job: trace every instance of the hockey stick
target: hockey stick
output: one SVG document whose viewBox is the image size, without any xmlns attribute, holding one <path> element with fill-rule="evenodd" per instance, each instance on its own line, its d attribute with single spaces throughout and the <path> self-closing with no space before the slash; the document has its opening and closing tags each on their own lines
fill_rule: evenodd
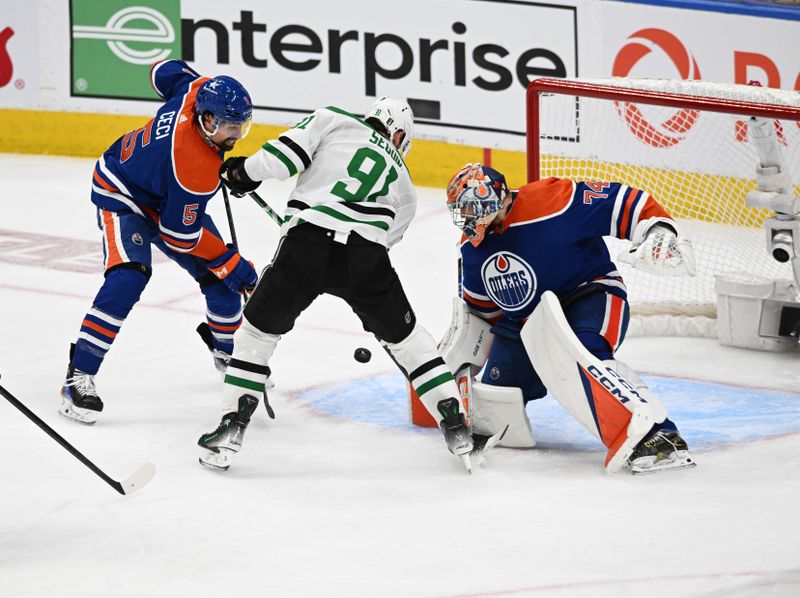
<svg viewBox="0 0 800 598">
<path fill-rule="evenodd" d="M 229 198 L 227 188 L 223 182 L 222 187 L 223 199 L 226 211 L 227 218 L 232 242 L 234 249 L 238 250 L 238 243 Z"/>
<path fill-rule="evenodd" d="M 0 394 L 34 423 L 104 481 L 122 495 L 129 495 L 147 484 L 155 476 L 155 468 L 153 464 L 147 463 L 138 468 L 134 473 L 120 482 L 113 479 L 100 469 L 91 461 L 17 399 L 0 384 Z"/>
<path fill-rule="evenodd" d="M 223 199 L 225 207 L 233 248 L 238 252 L 238 242 L 231 208 L 227 188 L 223 182 L 222 187 Z M 245 304 L 248 301 L 251 293 L 248 289 L 242 289 Z"/>
<path fill-rule="evenodd" d="M 259 195 L 255 191 L 251 191 L 249 195 L 253 201 L 263 209 L 270 217 L 274 222 L 280 226 L 283 224 L 283 220 L 279 214 L 267 204 L 265 200 Z"/>
</svg>

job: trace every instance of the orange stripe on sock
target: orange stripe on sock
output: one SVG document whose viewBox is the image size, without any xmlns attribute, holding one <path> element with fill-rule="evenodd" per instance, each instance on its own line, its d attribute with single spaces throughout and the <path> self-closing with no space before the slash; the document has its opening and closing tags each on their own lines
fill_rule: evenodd
<svg viewBox="0 0 800 598">
<path fill-rule="evenodd" d="M 610 303 L 608 316 L 608 322 L 604 337 L 608 343 L 612 351 L 616 350 L 619 340 L 620 327 L 623 309 L 623 300 L 619 297 L 615 295 L 610 295 Z"/>
<path fill-rule="evenodd" d="M 223 332 L 235 331 L 241 326 L 241 322 L 234 325 L 221 325 L 213 323 L 210 320 L 208 323 L 210 328 Z"/>
<path fill-rule="evenodd" d="M 117 333 L 112 331 L 97 324 L 85 318 L 81 325 L 90 328 L 112 339 L 116 337 Z"/>
</svg>

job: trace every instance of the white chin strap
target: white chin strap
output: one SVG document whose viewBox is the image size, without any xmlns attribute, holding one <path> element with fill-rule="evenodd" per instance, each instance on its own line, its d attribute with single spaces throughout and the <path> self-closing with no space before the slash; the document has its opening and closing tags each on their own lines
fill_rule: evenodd
<svg viewBox="0 0 800 598">
<path fill-rule="evenodd" d="M 202 115 L 198 115 L 198 122 L 200 127 L 202 131 L 209 139 L 215 135 L 219 130 L 219 121 L 215 116 L 214 118 L 215 126 L 213 131 L 209 131 L 205 128 Z"/>
</svg>

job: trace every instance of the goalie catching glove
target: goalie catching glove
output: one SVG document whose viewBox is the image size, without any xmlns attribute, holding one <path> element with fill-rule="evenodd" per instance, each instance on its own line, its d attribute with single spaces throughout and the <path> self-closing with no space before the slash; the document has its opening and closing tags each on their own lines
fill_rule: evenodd
<svg viewBox="0 0 800 598">
<path fill-rule="evenodd" d="M 219 168 L 219 177 L 223 184 L 230 189 L 232 195 L 236 197 L 242 197 L 246 194 L 256 190 L 260 184 L 260 181 L 255 181 L 249 177 L 244 166 L 246 158 L 240 156 L 226 159 Z"/>
<path fill-rule="evenodd" d="M 215 259 L 208 262 L 207 266 L 210 271 L 233 291 L 238 293 L 244 290 L 250 290 L 254 288 L 257 282 L 258 276 L 252 264 L 243 258 L 240 253 L 233 248 L 230 249 Z"/>
<path fill-rule="evenodd" d="M 647 220 L 639 223 L 633 233 L 632 244 L 629 250 L 621 252 L 616 258 L 621 262 L 632 265 L 643 271 L 659 275 L 674 276 L 687 275 L 694 276 L 696 272 L 694 250 L 691 242 L 679 236 L 672 222 L 661 218 Z"/>
</svg>

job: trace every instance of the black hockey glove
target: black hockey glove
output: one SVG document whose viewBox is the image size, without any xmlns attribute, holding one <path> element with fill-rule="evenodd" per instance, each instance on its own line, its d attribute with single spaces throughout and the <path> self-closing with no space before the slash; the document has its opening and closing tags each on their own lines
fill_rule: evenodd
<svg viewBox="0 0 800 598">
<path fill-rule="evenodd" d="M 225 160 L 222 164 L 219 170 L 219 177 L 224 185 L 230 189 L 232 195 L 236 197 L 242 197 L 246 194 L 258 188 L 260 181 L 253 181 L 247 174 L 244 165 L 246 157 L 232 157 Z"/>
</svg>

